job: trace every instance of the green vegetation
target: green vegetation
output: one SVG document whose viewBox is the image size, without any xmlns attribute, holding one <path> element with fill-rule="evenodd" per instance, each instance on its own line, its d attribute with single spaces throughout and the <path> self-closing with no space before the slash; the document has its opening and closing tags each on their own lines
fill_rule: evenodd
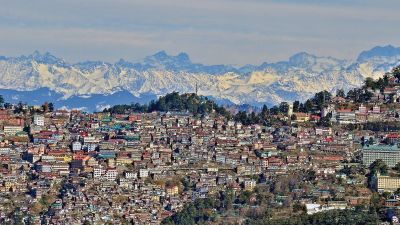
<svg viewBox="0 0 400 225">
<path fill-rule="evenodd" d="M 248 225 L 310 225 L 317 225 L 321 224 L 328 225 L 341 225 L 345 224 L 352 225 L 375 225 L 379 223 L 379 219 L 377 213 L 372 213 L 359 211 L 349 210 L 333 210 L 329 211 L 323 212 L 311 215 L 303 214 L 284 219 L 274 219 L 272 220 L 268 219 L 264 219 L 246 220 L 245 224 Z"/>
<path fill-rule="evenodd" d="M 394 67 L 392 70 L 392 72 L 393 76 L 397 78 L 398 79 L 400 79 L 400 66 L 396 66 L 398 67 Z"/>
<path fill-rule="evenodd" d="M 194 114 L 195 115 L 200 115 L 209 114 L 214 112 L 219 115 L 224 116 L 230 119 L 231 115 L 223 106 L 219 106 L 214 102 L 206 97 L 197 95 L 193 93 L 191 94 L 180 94 L 177 92 L 173 92 L 161 97 L 155 101 L 151 101 L 148 105 L 144 104 L 135 103 L 128 105 L 116 105 L 110 108 L 102 110 L 106 112 L 121 114 L 136 112 L 150 112 L 159 111 L 163 112 L 172 111 L 186 111 Z M 289 104 L 283 101 L 280 105 L 269 108 L 264 104 L 260 113 L 240 111 L 232 117 L 235 121 L 240 122 L 245 125 L 264 123 L 270 122 L 273 120 L 272 116 L 280 114 L 286 114 L 289 109 Z M 323 91 L 315 94 L 315 96 L 303 104 L 298 101 L 294 101 L 293 110 L 295 112 L 318 113 L 327 101 L 328 103 L 333 96 L 327 91 Z"/>
<path fill-rule="evenodd" d="M 210 198 L 198 199 L 191 203 L 187 204 L 183 210 L 177 213 L 172 216 L 165 219 L 160 224 L 167 225 L 172 225 L 176 224 L 176 225 L 180 224 L 185 225 L 195 224 L 214 221 L 217 214 L 213 209 L 219 206 L 220 201 L 215 201 Z"/>
<path fill-rule="evenodd" d="M 398 173 L 400 173 L 400 162 L 398 162 L 393 168 L 393 170 L 397 172 Z"/>
<path fill-rule="evenodd" d="M 351 127 L 355 128 L 359 128 L 365 130 L 369 130 L 377 132 L 379 131 L 383 131 L 387 132 L 392 131 L 399 131 L 400 129 L 400 122 L 367 122 L 367 123 L 360 125 L 349 125 L 349 126 L 351 130 Z"/>
<path fill-rule="evenodd" d="M 372 163 L 369 167 L 370 171 L 371 174 L 374 175 L 378 173 L 383 174 L 381 175 L 386 175 L 388 172 L 388 167 L 383 160 L 379 159 L 378 159 Z"/>
<path fill-rule="evenodd" d="M 164 112 L 171 111 L 187 111 L 196 115 L 200 115 L 212 113 L 214 112 L 218 114 L 223 116 L 230 117 L 230 114 L 226 111 L 224 107 L 218 105 L 214 102 L 206 97 L 197 95 L 193 93 L 191 94 L 180 94 L 177 92 L 173 92 L 159 98 L 158 100 L 149 102 L 149 105 L 142 105 L 137 103 L 129 105 L 117 105 L 112 107 L 108 109 L 104 109 L 104 112 L 107 112 L 120 114 L 134 112 L 149 112 L 160 111 Z"/>
<path fill-rule="evenodd" d="M 297 203 L 293 207 L 293 211 L 298 215 L 277 219 L 272 219 L 271 209 L 263 207 L 252 208 L 248 210 L 242 215 L 245 219 L 243 224 L 250 225 L 311 225 L 324 224 L 333 225 L 352 224 L 356 225 L 361 224 L 366 225 L 371 224 L 376 224 L 379 222 L 379 218 L 375 211 L 369 212 L 358 210 L 332 210 L 311 215 L 305 214 L 305 206 Z M 212 198 L 198 199 L 193 202 L 186 205 L 183 210 L 163 220 L 160 224 L 167 225 L 180 225 L 203 224 L 225 224 L 227 223 L 224 217 L 226 212 L 231 209 L 234 197 L 229 192 L 216 199 Z M 244 193 L 238 196 L 236 202 L 240 201 L 244 204 L 249 201 L 252 194 L 251 192 Z"/>
</svg>

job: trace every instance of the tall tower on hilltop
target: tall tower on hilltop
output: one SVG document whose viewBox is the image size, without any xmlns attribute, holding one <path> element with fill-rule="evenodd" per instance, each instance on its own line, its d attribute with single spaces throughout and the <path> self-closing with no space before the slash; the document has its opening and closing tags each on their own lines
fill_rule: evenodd
<svg viewBox="0 0 400 225">
<path fill-rule="evenodd" d="M 293 103 L 290 103 L 288 108 L 288 112 L 287 113 L 290 118 L 293 114 Z"/>
</svg>

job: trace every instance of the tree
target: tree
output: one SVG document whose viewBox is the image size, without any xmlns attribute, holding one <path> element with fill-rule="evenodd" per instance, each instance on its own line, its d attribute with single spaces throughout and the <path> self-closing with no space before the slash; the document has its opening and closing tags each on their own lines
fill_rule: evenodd
<svg viewBox="0 0 400 225">
<path fill-rule="evenodd" d="M 51 112 L 55 111 L 54 110 L 54 106 L 52 102 L 51 101 L 48 105 L 48 110 Z"/>
<path fill-rule="evenodd" d="M 307 180 L 313 182 L 311 181 L 315 181 L 316 177 L 316 172 L 313 170 L 309 170 L 306 175 L 306 178 Z"/>
<path fill-rule="evenodd" d="M 297 203 L 293 204 L 293 211 L 296 212 L 306 212 L 306 208 L 305 205 L 300 203 L 301 202 L 295 202 Z"/>
<path fill-rule="evenodd" d="M 378 159 L 374 161 L 369 167 L 371 175 L 374 175 L 378 173 L 383 174 L 387 174 L 388 172 L 388 167 L 385 162 L 382 159 Z"/>
<path fill-rule="evenodd" d="M 241 111 L 239 112 L 234 116 L 234 120 L 238 122 L 240 122 L 245 125 L 247 125 L 249 123 L 249 119 L 246 112 L 245 111 Z"/>
<path fill-rule="evenodd" d="M 227 210 L 232 209 L 233 204 L 234 200 L 234 194 L 232 190 L 228 190 L 228 191 L 222 193 L 221 196 L 221 200 L 223 204 L 223 207 Z"/>
<path fill-rule="evenodd" d="M 310 99 L 306 101 L 304 105 L 304 112 L 311 112 L 313 110 L 313 106 L 314 106 L 312 101 Z"/>
<path fill-rule="evenodd" d="M 314 98 L 312 100 L 315 106 L 316 105 L 319 111 L 320 110 L 321 110 L 326 103 L 329 102 L 332 96 L 331 93 L 325 90 L 320 92 L 319 92 L 315 94 Z"/>
<path fill-rule="evenodd" d="M 9 109 L 11 109 L 12 105 L 11 103 L 4 103 L 4 108 Z"/>
<path fill-rule="evenodd" d="M 277 115 L 281 112 L 280 111 L 278 106 L 274 106 L 270 109 L 270 113 L 273 115 Z"/>
<path fill-rule="evenodd" d="M 2 95 L 0 95 L 0 105 L 3 105 L 4 103 L 4 99 Z"/>
<path fill-rule="evenodd" d="M 372 194 L 370 200 L 371 205 L 375 208 L 379 207 L 379 206 L 381 202 L 381 198 L 379 194 L 375 192 L 373 193 Z"/>
<path fill-rule="evenodd" d="M 49 106 L 48 102 L 45 102 L 42 106 L 42 108 L 44 112 L 48 112 L 49 110 Z"/>
<path fill-rule="evenodd" d="M 400 79 L 400 66 L 396 66 L 398 67 L 394 67 L 392 70 L 392 72 L 393 76 L 397 78 L 398 79 Z"/>
<path fill-rule="evenodd" d="M 338 89 L 336 92 L 336 96 L 339 97 L 345 98 L 345 93 L 343 89 Z"/>
<path fill-rule="evenodd" d="M 369 77 L 366 78 L 364 84 L 365 82 L 365 87 L 370 88 L 374 90 L 378 88 L 378 86 L 376 82 L 375 82 L 373 78 Z"/>
<path fill-rule="evenodd" d="M 374 143 L 374 138 L 372 137 L 370 137 L 368 141 L 368 145 L 373 145 Z"/>
<path fill-rule="evenodd" d="M 296 101 L 293 102 L 293 112 L 299 112 L 300 106 L 300 102 L 296 100 Z"/>
<path fill-rule="evenodd" d="M 393 169 L 397 172 L 400 173 L 400 162 L 398 162 L 394 167 Z"/>
<path fill-rule="evenodd" d="M 289 108 L 289 104 L 286 102 L 281 102 L 279 106 L 279 110 L 281 113 L 285 113 L 285 114 L 287 113 Z"/>
<path fill-rule="evenodd" d="M 238 197 L 238 202 L 240 202 L 242 204 L 248 204 L 252 193 L 249 191 L 243 191 Z"/>
<path fill-rule="evenodd" d="M 270 112 L 267 106 L 265 105 L 263 105 L 261 113 L 261 117 L 264 119 L 265 119 L 269 116 Z"/>
<path fill-rule="evenodd" d="M 320 117 L 322 118 L 318 121 L 317 125 L 323 126 L 326 127 L 330 127 L 331 125 L 331 118 L 332 114 L 330 112 L 327 116 L 323 117 Z"/>
</svg>

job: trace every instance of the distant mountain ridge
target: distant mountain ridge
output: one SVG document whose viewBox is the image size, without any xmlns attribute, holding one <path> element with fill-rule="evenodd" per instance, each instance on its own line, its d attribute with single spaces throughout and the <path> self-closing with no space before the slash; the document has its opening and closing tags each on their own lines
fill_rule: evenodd
<svg viewBox="0 0 400 225">
<path fill-rule="evenodd" d="M 334 91 L 340 88 L 347 90 L 361 85 L 366 77 L 378 78 L 400 63 L 400 49 L 389 45 L 382 47 L 378 46 L 366 51 L 361 52 L 357 59 L 353 61 L 337 59 L 332 57 L 320 57 L 303 52 L 295 54 L 286 61 L 239 67 L 228 65 L 205 65 L 192 62 L 188 54 L 183 53 L 173 56 L 161 51 L 138 62 L 130 62 L 122 59 L 114 63 L 98 61 L 89 61 L 71 64 L 47 52 L 42 54 L 37 51 L 28 56 L 12 57 L 0 56 L 0 94 L 4 95 L 7 101 L 15 102 L 22 101 L 35 104 L 43 98 L 43 92 L 53 97 L 49 100 L 54 102 L 56 107 L 77 108 L 85 107 L 89 111 L 100 110 L 104 107 L 117 104 L 135 102 L 145 102 L 174 91 L 183 92 L 194 92 L 197 84 L 199 94 L 211 97 L 218 102 L 225 104 L 246 104 L 257 106 L 264 104 L 273 105 L 283 101 L 305 100 L 317 92 L 323 90 Z"/>
</svg>

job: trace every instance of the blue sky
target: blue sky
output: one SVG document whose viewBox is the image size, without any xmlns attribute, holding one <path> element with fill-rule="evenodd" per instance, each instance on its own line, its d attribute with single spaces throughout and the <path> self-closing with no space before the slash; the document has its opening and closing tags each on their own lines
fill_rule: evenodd
<svg viewBox="0 0 400 225">
<path fill-rule="evenodd" d="M 217 64 L 223 63 L 237 65 L 258 64 L 265 61 L 272 62 L 286 59 L 297 52 L 304 51 L 318 55 L 349 59 L 354 59 L 360 51 L 368 49 L 374 46 L 390 44 L 400 47 L 400 18 L 397 11 L 400 7 L 400 0 L 305 0 L 301 1 L 289 0 L 66 0 L 28 0 L 24 1 L 16 0 L 10 1 L 0 0 L 1 5 L 0 12 L 0 55 L 13 56 L 29 54 L 35 50 L 48 51 L 71 62 L 86 60 L 101 60 L 113 62 L 121 58 L 131 61 L 135 61 L 161 50 L 174 54 L 186 51 L 196 63 Z"/>
</svg>

